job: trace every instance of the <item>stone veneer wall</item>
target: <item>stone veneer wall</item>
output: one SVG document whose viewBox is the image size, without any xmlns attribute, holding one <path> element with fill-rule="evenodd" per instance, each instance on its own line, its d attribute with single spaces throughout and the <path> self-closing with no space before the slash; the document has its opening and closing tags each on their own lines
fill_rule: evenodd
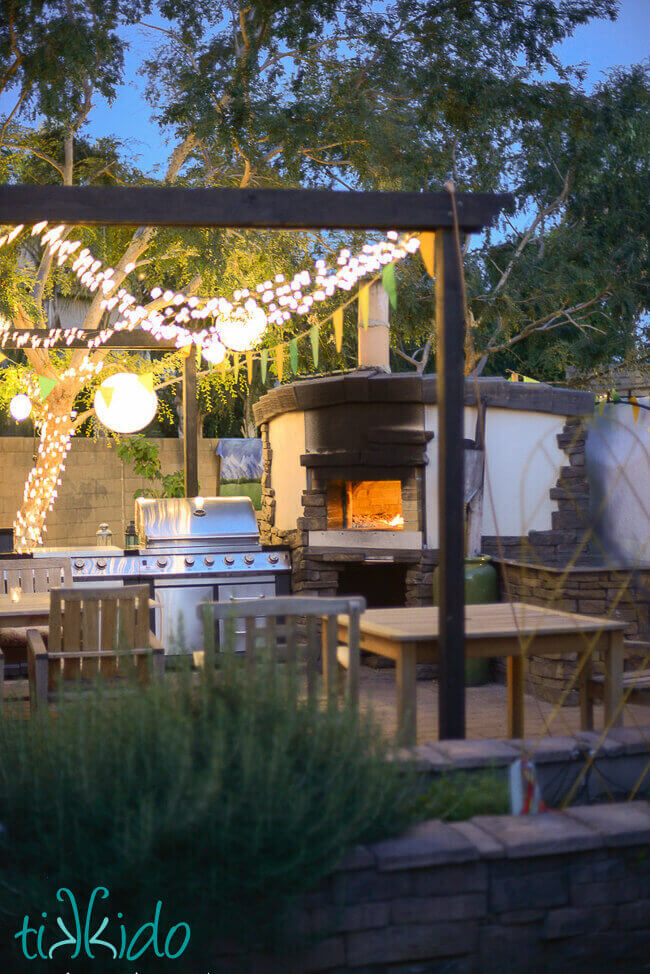
<svg viewBox="0 0 650 974">
<path fill-rule="evenodd" d="M 568 416 L 562 433 L 557 436 L 558 445 L 567 455 L 567 465 L 561 468 L 557 483 L 551 490 L 550 495 L 557 505 L 557 510 L 552 512 L 551 528 L 544 531 L 530 531 L 526 538 L 506 536 L 493 537 L 485 536 L 482 540 L 482 549 L 484 553 L 500 559 L 532 560 L 545 565 L 565 565 L 571 562 L 580 563 L 593 559 L 591 540 L 591 524 L 589 508 L 589 485 L 586 478 L 585 449 L 587 433 L 585 419 Z"/>
<path fill-rule="evenodd" d="M 430 821 L 419 824 L 402 837 L 356 849 L 316 891 L 304 896 L 293 917 L 294 942 L 312 938 L 313 946 L 299 953 L 272 957 L 215 950 L 215 968 L 224 971 L 353 972 L 360 974 L 504 974 L 540 974 L 547 971 L 640 971 L 647 963 L 650 947 L 650 806 L 646 801 L 571 808 L 567 811 L 530 816 L 486 816 L 455 824 Z"/>
<path fill-rule="evenodd" d="M 627 639 L 638 641 L 650 641 L 650 569 L 633 571 L 599 566 L 586 566 L 563 569 L 526 563 L 503 561 L 498 566 L 501 578 L 502 597 L 510 601 L 522 601 L 570 612 L 617 619 L 626 622 L 625 634 Z M 577 662 L 566 659 L 553 659 L 531 656 L 527 659 L 526 686 L 528 691 L 543 699 L 555 702 L 575 675 Z M 633 668 L 641 661 L 639 655 L 630 653 L 625 662 L 626 668 Z M 578 690 L 573 688 L 565 701 L 570 704 L 578 703 Z"/>
</svg>

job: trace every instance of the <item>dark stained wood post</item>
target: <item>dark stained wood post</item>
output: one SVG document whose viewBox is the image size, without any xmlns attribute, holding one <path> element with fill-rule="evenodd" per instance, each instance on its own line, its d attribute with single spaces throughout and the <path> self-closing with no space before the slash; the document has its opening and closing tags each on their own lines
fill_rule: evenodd
<svg viewBox="0 0 650 974">
<path fill-rule="evenodd" d="M 183 420 L 185 491 L 187 497 L 194 497 L 199 494 L 198 471 L 198 411 L 197 388 L 197 371 L 196 350 L 192 347 L 188 356 L 184 359 L 183 370 Z"/>
<path fill-rule="evenodd" d="M 438 229 L 435 233 L 435 251 L 437 348 L 436 352 L 438 417 L 438 513 L 440 565 L 439 570 L 439 739 L 465 738 L 464 540 L 464 473 L 463 469 L 464 431 L 464 314 L 459 259 L 454 230 Z"/>
</svg>

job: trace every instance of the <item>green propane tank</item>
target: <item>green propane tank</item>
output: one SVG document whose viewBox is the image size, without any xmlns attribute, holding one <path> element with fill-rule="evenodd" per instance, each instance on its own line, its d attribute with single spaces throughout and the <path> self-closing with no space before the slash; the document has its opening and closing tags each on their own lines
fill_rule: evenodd
<svg viewBox="0 0 650 974">
<path fill-rule="evenodd" d="M 465 559 L 465 604 L 489 603 L 498 601 L 498 576 L 489 556 L 483 556 Z M 488 659 L 466 659 L 465 672 L 467 686 L 477 686 L 484 685 L 488 679 L 489 663 Z M 439 605 L 438 578 L 438 568 L 436 568 L 433 577 L 433 593 L 434 605 Z"/>
</svg>

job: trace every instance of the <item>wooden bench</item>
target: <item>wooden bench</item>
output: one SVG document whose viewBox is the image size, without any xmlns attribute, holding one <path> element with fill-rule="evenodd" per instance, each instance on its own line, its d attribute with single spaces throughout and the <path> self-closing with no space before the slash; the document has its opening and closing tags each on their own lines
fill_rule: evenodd
<svg viewBox="0 0 650 974">
<path fill-rule="evenodd" d="M 650 705 L 650 667 L 637 670 L 624 671 L 622 679 L 623 693 L 627 702 L 642 705 Z M 625 641 L 623 647 L 625 655 L 632 653 L 645 658 L 644 668 L 650 666 L 650 643 L 637 641 Z M 604 676 L 596 674 L 590 677 L 589 686 L 589 694 L 591 699 L 599 701 L 604 700 Z"/>
</svg>

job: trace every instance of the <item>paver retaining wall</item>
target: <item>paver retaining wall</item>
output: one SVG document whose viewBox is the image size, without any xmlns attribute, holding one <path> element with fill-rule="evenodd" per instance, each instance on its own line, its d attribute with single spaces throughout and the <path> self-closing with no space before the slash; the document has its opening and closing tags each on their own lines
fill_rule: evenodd
<svg viewBox="0 0 650 974">
<path fill-rule="evenodd" d="M 463 823 L 424 822 L 400 838 L 357 849 L 317 891 L 308 895 L 294 921 L 297 936 L 322 938 L 299 957 L 265 958 L 248 954 L 220 956 L 218 970 L 333 972 L 412 974 L 511 974 L 556 971 L 640 971 L 650 955 L 650 803 L 635 802 L 581 807 L 534 816 L 479 817 Z"/>
</svg>

